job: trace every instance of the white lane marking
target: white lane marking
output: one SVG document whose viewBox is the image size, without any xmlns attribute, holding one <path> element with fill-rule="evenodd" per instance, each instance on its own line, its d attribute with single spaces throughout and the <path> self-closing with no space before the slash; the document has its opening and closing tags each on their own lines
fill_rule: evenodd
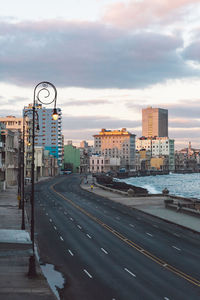
<svg viewBox="0 0 200 300">
<path fill-rule="evenodd" d="M 68 213 L 64 212 L 65 215 L 68 215 L 66 214 Z"/>
<path fill-rule="evenodd" d="M 88 234 L 86 234 L 88 238 L 92 239 L 90 238 L 93 238 Z"/>
<path fill-rule="evenodd" d="M 134 227 L 136 227 L 132 224 L 129 224 L 129 226 Z"/>
<path fill-rule="evenodd" d="M 68 249 L 68 253 L 69 252 L 71 256 L 75 256 L 74 255 L 70 249 Z"/>
<path fill-rule="evenodd" d="M 80 229 L 81 229 L 83 228 L 79 225 L 76 226 Z"/>
<path fill-rule="evenodd" d="M 171 300 L 169 298 L 165 297 L 163 298 L 166 300 Z"/>
<path fill-rule="evenodd" d="M 179 251 L 181 251 L 181 249 L 175 246 L 172 246 L 173 248 Z"/>
<path fill-rule="evenodd" d="M 153 235 L 147 232 L 146 233 L 146 234 L 152 237 L 153 237 Z"/>
<path fill-rule="evenodd" d="M 176 233 L 173 233 L 175 236 L 180 237 L 180 235 Z"/>
<path fill-rule="evenodd" d="M 50 222 L 52 222 L 52 219 L 49 219 Z"/>
<path fill-rule="evenodd" d="M 65 240 L 61 237 L 63 236 L 60 236 L 61 241 L 63 241 Z"/>
<path fill-rule="evenodd" d="M 166 263 L 162 265 L 165 267 L 168 265 Z"/>
<path fill-rule="evenodd" d="M 54 226 L 54 229 L 57 230 L 56 226 Z"/>
<path fill-rule="evenodd" d="M 48 213 L 45 214 L 48 216 Z"/>
<path fill-rule="evenodd" d="M 159 228 L 158 225 L 154 224 L 153 226 L 156 228 Z"/>
<path fill-rule="evenodd" d="M 73 218 L 70 217 L 70 220 L 73 221 Z"/>
<path fill-rule="evenodd" d="M 126 268 L 124 268 L 124 270 L 134 277 L 136 277 L 136 275 Z"/>
<path fill-rule="evenodd" d="M 106 254 L 108 254 L 108 252 L 103 248 L 100 249 Z"/>
<path fill-rule="evenodd" d="M 92 276 L 85 268 L 84 271 L 91 279 L 92 277 Z"/>
</svg>

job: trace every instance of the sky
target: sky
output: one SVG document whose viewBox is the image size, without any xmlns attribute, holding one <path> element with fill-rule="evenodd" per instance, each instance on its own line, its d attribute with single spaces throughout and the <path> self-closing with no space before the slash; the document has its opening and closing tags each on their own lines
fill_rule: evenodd
<svg viewBox="0 0 200 300">
<path fill-rule="evenodd" d="M 187 146 L 190 140 L 193 147 L 200 148 L 200 29 L 199 21 L 200 15 L 200 0 L 194 0 L 62 0 L 16 0 L 0 0 L 1 4 L 0 17 L 0 95 L 1 105 L 0 116 L 14 115 L 21 116 L 24 105 L 32 103 L 34 87 L 41 81 L 49 81 L 55 85 L 58 93 L 57 106 L 62 109 L 63 117 L 63 132 L 66 144 L 69 139 L 77 146 L 81 140 L 87 140 L 91 144 L 94 136 L 103 128 L 114 130 L 125 127 L 140 138 L 142 131 L 142 109 L 150 106 L 168 109 L 169 117 L 169 137 L 175 139 L 175 146 L 177 150 Z"/>
</svg>

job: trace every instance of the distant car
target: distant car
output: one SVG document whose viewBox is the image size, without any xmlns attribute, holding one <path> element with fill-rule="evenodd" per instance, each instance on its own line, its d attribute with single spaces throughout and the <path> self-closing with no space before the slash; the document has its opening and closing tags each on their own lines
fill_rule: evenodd
<svg viewBox="0 0 200 300">
<path fill-rule="evenodd" d="M 70 170 L 66 170 L 65 169 L 64 174 L 68 175 L 72 173 L 72 171 Z"/>
</svg>

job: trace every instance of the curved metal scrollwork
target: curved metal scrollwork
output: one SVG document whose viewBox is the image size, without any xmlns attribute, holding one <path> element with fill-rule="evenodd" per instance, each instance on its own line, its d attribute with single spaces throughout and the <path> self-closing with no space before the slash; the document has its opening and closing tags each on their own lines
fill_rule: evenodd
<svg viewBox="0 0 200 300">
<path fill-rule="evenodd" d="M 57 91 L 55 87 L 52 83 L 45 81 L 38 83 L 34 90 L 34 107 L 37 102 L 41 103 L 45 105 L 48 105 L 54 102 L 54 107 L 56 107 L 57 93 Z"/>
</svg>

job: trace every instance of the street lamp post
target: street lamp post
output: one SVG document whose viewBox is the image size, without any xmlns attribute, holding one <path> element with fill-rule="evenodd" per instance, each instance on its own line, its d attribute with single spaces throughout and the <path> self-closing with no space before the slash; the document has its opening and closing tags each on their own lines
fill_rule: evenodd
<svg viewBox="0 0 200 300">
<path fill-rule="evenodd" d="M 25 118 L 28 117 L 28 114 L 32 114 L 32 109 L 30 110 L 28 110 L 23 113 L 23 124 L 22 141 L 22 157 L 21 162 L 22 160 L 22 166 L 21 187 L 21 196 L 22 214 L 22 218 L 21 229 L 24 230 L 25 228 L 25 212 L 24 191 L 24 181 L 25 165 L 24 161 L 25 149 L 25 122 L 26 122 Z M 36 112 L 38 123 L 39 121 L 39 120 L 37 112 Z"/>
<path fill-rule="evenodd" d="M 35 130 L 35 119 L 36 105 L 42 104 L 47 105 L 54 103 L 54 107 L 52 116 L 54 120 L 57 120 L 58 116 L 56 108 L 57 92 L 56 88 L 55 87 L 52 83 L 46 81 L 38 83 L 34 89 L 34 93 L 32 111 L 32 119 L 33 123 L 32 126 L 32 154 L 31 175 L 31 232 L 32 250 L 32 254 L 29 259 L 29 268 L 28 275 L 32 277 L 36 276 L 35 254 L 34 243 L 34 225 L 35 227 L 34 221 L 35 223 L 34 216 L 34 169 L 35 165 L 34 158 Z"/>
</svg>

